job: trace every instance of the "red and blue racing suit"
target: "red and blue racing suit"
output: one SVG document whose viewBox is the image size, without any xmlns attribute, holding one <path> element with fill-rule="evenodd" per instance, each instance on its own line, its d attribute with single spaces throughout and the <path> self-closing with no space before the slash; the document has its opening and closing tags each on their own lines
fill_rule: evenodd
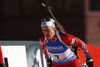
<svg viewBox="0 0 100 67">
<path fill-rule="evenodd" d="M 45 38 L 45 36 L 44 36 L 40 38 L 40 42 L 42 50 L 45 55 L 45 56 L 48 60 L 51 56 L 53 63 L 53 67 L 81 67 L 79 62 L 77 58 L 76 57 L 75 53 L 72 51 L 70 47 L 73 45 L 74 46 L 80 47 L 82 49 L 85 54 L 87 58 L 90 58 L 91 56 L 89 51 L 86 45 L 83 41 L 76 37 L 70 34 L 62 35 L 64 34 L 59 33 L 59 34 L 61 38 L 64 43 L 60 42 L 59 37 L 58 39 L 57 35 L 55 35 L 55 39 L 53 41 Z"/>
</svg>

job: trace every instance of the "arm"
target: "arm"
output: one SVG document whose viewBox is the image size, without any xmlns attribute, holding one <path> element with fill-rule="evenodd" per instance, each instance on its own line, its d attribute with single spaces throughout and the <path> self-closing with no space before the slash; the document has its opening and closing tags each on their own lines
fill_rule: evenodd
<svg viewBox="0 0 100 67">
<path fill-rule="evenodd" d="M 62 39 L 67 46 L 74 45 L 72 46 L 80 47 L 83 51 L 85 54 L 87 59 L 90 58 L 91 58 L 91 56 L 86 44 L 81 40 L 78 38 L 70 34 L 65 34 L 68 36 L 61 36 Z"/>
<path fill-rule="evenodd" d="M 44 53 L 47 63 L 48 67 L 52 67 L 53 64 L 51 59 L 49 55 L 47 54 L 49 53 L 46 47 L 44 42 L 45 38 L 43 36 L 41 39 L 40 37 L 40 41 L 39 39 L 41 46 L 42 52 Z"/>
<path fill-rule="evenodd" d="M 66 45 L 68 46 L 72 45 L 76 47 L 80 47 L 83 51 L 84 52 L 87 59 L 86 61 L 88 66 L 90 67 L 93 67 L 93 60 L 92 59 L 89 51 L 87 47 L 86 43 L 83 42 L 83 41 L 76 37 L 70 34 L 65 34 L 68 36 L 62 35 L 61 38 Z M 91 65 L 92 65 L 92 66 L 91 66 Z"/>
<path fill-rule="evenodd" d="M 42 51 L 44 54 L 46 59 L 48 59 L 50 56 L 47 54 L 49 53 L 46 47 L 44 42 L 45 38 L 46 37 L 41 37 L 39 40 L 41 47 Z"/>
<path fill-rule="evenodd" d="M 86 43 L 83 42 L 83 41 L 76 37 L 75 39 L 75 43 L 74 46 L 80 47 L 83 51 L 84 52 L 87 59 L 86 58 L 86 62 L 88 66 L 89 67 L 93 67 L 93 59 L 92 59 L 89 51 Z"/>
<path fill-rule="evenodd" d="M 83 41 L 76 37 L 74 46 L 80 47 L 83 51 L 85 54 L 87 59 L 91 58 L 91 56 L 86 43 L 83 42 Z"/>
</svg>

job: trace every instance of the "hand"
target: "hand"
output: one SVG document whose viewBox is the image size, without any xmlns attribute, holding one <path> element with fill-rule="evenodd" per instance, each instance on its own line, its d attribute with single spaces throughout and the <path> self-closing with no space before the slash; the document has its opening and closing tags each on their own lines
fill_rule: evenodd
<svg viewBox="0 0 100 67">
<path fill-rule="evenodd" d="M 87 63 L 88 67 L 93 67 L 93 59 L 91 58 L 86 60 L 86 65 Z"/>
<path fill-rule="evenodd" d="M 47 62 L 48 67 L 53 67 L 53 64 L 51 59 L 48 59 Z"/>
</svg>

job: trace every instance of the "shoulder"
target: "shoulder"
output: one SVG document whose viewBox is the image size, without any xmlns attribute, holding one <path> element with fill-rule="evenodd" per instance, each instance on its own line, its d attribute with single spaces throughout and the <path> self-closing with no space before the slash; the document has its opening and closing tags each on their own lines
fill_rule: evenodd
<svg viewBox="0 0 100 67">
<path fill-rule="evenodd" d="M 41 36 L 43 37 L 39 38 L 39 41 L 43 41 L 42 42 L 45 40 L 45 36 Z"/>
<path fill-rule="evenodd" d="M 67 33 L 66 35 L 69 37 L 76 37 L 74 35 Z"/>
<path fill-rule="evenodd" d="M 75 36 L 71 34 L 67 33 L 68 34 L 62 34 L 61 37 L 68 38 L 75 38 Z"/>
<path fill-rule="evenodd" d="M 40 44 L 43 45 L 45 40 L 45 36 L 42 36 L 39 40 Z"/>
<path fill-rule="evenodd" d="M 67 34 L 61 35 L 61 38 L 64 42 L 65 43 L 69 46 L 75 43 L 75 38 L 77 38 L 73 35 L 68 33 Z"/>
</svg>

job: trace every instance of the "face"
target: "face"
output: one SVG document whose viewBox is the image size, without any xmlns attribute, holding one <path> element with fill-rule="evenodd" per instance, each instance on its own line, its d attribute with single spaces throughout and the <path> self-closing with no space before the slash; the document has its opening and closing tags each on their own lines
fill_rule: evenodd
<svg viewBox="0 0 100 67">
<path fill-rule="evenodd" d="M 44 35 L 47 39 L 53 39 L 55 36 L 55 31 L 56 29 L 52 27 L 48 26 L 43 26 L 42 29 L 42 31 Z"/>
</svg>

